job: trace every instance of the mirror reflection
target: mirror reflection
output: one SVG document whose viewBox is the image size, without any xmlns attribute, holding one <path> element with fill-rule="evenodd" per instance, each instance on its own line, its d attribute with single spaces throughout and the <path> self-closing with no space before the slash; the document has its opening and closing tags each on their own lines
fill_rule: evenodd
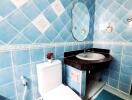
<svg viewBox="0 0 132 100">
<path fill-rule="evenodd" d="M 86 6 L 86 5 L 81 2 L 79 2 L 75 4 L 73 9 L 72 12 L 72 30 L 73 36 L 76 40 L 80 41 L 84 41 L 87 37 L 89 32 L 89 22 L 90 18 L 88 10 Z"/>
</svg>

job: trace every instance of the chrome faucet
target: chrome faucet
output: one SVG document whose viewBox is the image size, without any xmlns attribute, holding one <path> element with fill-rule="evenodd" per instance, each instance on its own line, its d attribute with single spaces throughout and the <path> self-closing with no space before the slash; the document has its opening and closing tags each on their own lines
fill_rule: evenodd
<svg viewBox="0 0 132 100">
<path fill-rule="evenodd" d="M 84 48 L 84 53 L 89 52 L 91 52 L 91 50 L 86 50 L 88 49 Z"/>
<path fill-rule="evenodd" d="M 87 50 L 88 49 L 84 48 L 84 52 L 85 54 Z"/>
</svg>

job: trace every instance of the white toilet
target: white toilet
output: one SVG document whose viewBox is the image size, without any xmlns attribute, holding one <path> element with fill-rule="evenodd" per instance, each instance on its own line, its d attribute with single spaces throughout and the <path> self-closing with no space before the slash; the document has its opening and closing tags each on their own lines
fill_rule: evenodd
<svg viewBox="0 0 132 100">
<path fill-rule="evenodd" d="M 62 82 L 62 65 L 61 61 L 57 60 L 54 60 L 52 63 L 46 62 L 38 64 L 37 63 L 37 68 L 38 84 L 39 92 L 43 99 L 44 100 L 81 100 L 81 98 L 73 91 L 67 86 L 63 85 Z"/>
</svg>

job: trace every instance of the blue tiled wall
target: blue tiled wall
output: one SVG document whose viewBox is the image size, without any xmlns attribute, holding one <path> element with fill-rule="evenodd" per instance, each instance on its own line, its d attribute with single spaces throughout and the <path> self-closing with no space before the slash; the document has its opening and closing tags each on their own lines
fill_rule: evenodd
<svg viewBox="0 0 132 100">
<path fill-rule="evenodd" d="M 4 9 L 2 10 L 0 10 L 0 17 L 1 15 L 4 19 L 0 22 L 0 40 L 2 44 L 30 44 L 34 43 L 59 42 L 64 42 L 68 41 L 69 38 L 73 40 L 71 41 L 75 41 L 72 36 L 71 33 L 71 11 L 73 4 L 74 3 L 70 0 L 69 0 L 66 2 L 62 0 L 61 0 L 63 5 L 65 9 L 64 13 L 60 16 L 58 17 L 51 6 L 51 4 L 55 1 L 53 0 L 28 0 L 24 5 L 17 9 L 15 5 L 9 0 L 5 0 L 0 2 L 0 9 Z M 44 33 L 40 32 L 33 24 L 32 21 L 40 14 L 42 14 L 47 18 L 51 25 Z M 66 35 L 64 39 L 63 35 Z M 4 38 L 3 36 L 4 34 Z"/>
<path fill-rule="evenodd" d="M 130 0 L 114 0 L 116 1 L 110 0 L 96 0 L 95 19 L 95 26 L 94 41 L 104 41 L 104 43 L 107 42 L 108 44 L 98 44 L 93 44 L 93 47 L 96 47 L 110 49 L 112 54 L 113 58 L 112 64 L 111 64 L 109 69 L 105 70 L 105 73 L 103 73 L 103 79 L 110 85 L 124 92 L 129 93 L 130 89 L 130 85 L 132 77 L 132 56 L 131 49 L 132 51 L 132 46 L 120 45 L 115 45 L 119 42 L 126 42 L 131 43 L 132 37 L 132 31 L 128 24 L 127 19 L 131 13 L 132 7 L 132 6 L 130 6 L 132 3 L 132 1 Z M 113 31 L 110 33 L 103 31 L 99 29 L 99 25 L 104 23 L 112 23 L 113 27 Z M 112 42 L 116 43 L 114 44 L 109 44 L 112 40 Z"/>
<path fill-rule="evenodd" d="M 71 31 L 71 13 L 73 5 L 73 3 L 78 2 L 78 0 L 60 0 L 65 9 L 65 10 L 62 15 L 58 17 L 51 7 L 51 4 L 56 0 L 26 0 L 29 2 L 27 2 L 22 6 L 20 8 L 16 8 L 16 6 L 10 1 L 12 0 L 1 0 L 0 3 L 0 19 L 2 16 L 3 20 L 0 23 L 0 44 L 3 46 L 20 44 L 25 45 L 23 44 L 28 44 L 32 45 L 33 44 L 48 43 L 57 42 L 61 43 L 66 42 L 76 42 L 73 37 Z M 24 75 L 28 80 L 29 87 L 28 90 L 27 100 L 33 100 L 41 95 L 38 94 L 37 81 L 36 64 L 40 62 L 45 61 L 45 54 L 50 51 L 54 53 L 56 59 L 60 59 L 63 60 L 63 55 L 64 51 L 78 50 L 81 49 L 88 48 L 92 47 L 92 44 L 88 45 L 84 45 L 83 43 L 81 44 L 69 46 L 55 46 L 47 48 L 25 49 L 18 48 L 21 50 L 12 50 L 0 51 L 0 95 L 2 95 L 13 100 L 21 100 L 23 91 L 23 87 L 20 78 L 21 75 Z M 48 20 L 51 24 L 49 28 L 43 33 L 42 33 L 34 26 L 32 22 L 40 13 L 44 15 Z M 88 7 L 91 18 L 90 21 L 90 28 L 89 35 L 86 40 L 91 41 L 92 41 L 92 35 L 94 30 L 93 25 L 94 27 L 94 11 L 95 9 L 94 0 L 79 0 L 85 3 Z"/>
<path fill-rule="evenodd" d="M 42 62 L 46 60 L 45 55 L 48 52 L 54 52 L 56 60 L 57 59 L 63 60 L 63 52 L 66 51 L 77 50 L 86 48 L 85 47 L 85 45 L 80 44 L 82 45 L 80 45 L 76 45 L 76 49 L 74 45 L 72 46 L 63 46 L 47 48 L 43 48 L 29 49 L 24 50 L 6 51 L 1 51 L 0 54 L 0 95 L 2 95 L 6 97 L 10 98 L 13 100 L 17 99 L 20 100 L 21 100 L 23 91 L 23 87 L 20 79 L 21 75 L 23 75 L 29 80 L 28 83 L 29 84 L 28 93 L 31 93 L 29 94 L 28 94 L 27 98 L 31 98 L 26 100 L 33 100 L 33 98 L 36 98 L 40 96 L 37 89 L 37 77 L 36 68 L 36 64 Z"/>
</svg>

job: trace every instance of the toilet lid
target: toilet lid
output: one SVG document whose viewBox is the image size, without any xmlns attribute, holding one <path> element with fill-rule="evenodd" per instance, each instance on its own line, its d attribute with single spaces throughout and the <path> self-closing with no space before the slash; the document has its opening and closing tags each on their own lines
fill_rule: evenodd
<svg viewBox="0 0 132 100">
<path fill-rule="evenodd" d="M 54 89 L 50 91 L 42 96 L 44 100 L 82 100 L 78 95 L 67 86 L 66 86 L 62 84 L 63 85 L 61 85 Z"/>
</svg>

